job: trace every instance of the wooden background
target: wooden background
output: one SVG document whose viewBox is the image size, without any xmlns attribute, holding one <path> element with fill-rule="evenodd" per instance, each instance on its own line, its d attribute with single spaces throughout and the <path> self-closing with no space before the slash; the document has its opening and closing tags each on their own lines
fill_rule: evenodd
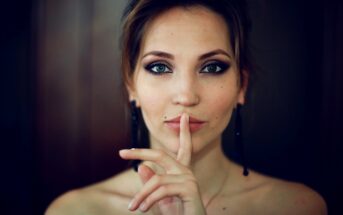
<svg viewBox="0 0 343 215">
<path fill-rule="evenodd" d="M 129 147 L 128 124 L 128 112 L 122 90 L 119 66 L 119 49 L 120 17 L 126 0 L 13 0 L 2 6 L 1 20 L 3 29 L 1 79 L 1 127 L 4 134 L 0 139 L 4 147 L 1 166 L 3 172 L 2 183 L 1 208 L 5 208 L 4 214 L 41 214 L 52 200 L 64 192 L 108 178 L 127 167 L 127 163 L 118 158 L 118 149 Z M 304 183 L 320 192 L 328 202 L 330 214 L 343 214 L 338 197 L 342 195 L 343 167 L 342 148 L 343 94 L 343 34 L 342 1 L 330 1 L 318 0 L 309 2 L 292 0 L 283 1 L 249 0 L 253 24 L 252 39 L 252 50 L 259 68 L 252 84 L 252 92 L 243 113 L 246 151 L 250 166 L 263 173 Z M 229 155 L 232 151 L 231 132 L 229 128 L 225 133 L 224 149 Z"/>
<path fill-rule="evenodd" d="M 106 178 L 123 169 L 127 164 L 118 159 L 117 152 L 120 148 L 129 147 L 128 136 L 128 127 L 129 123 L 126 119 L 125 100 L 121 89 L 119 55 L 119 41 L 120 17 L 123 6 L 123 1 L 80 1 L 61 0 L 57 1 L 40 1 L 36 9 L 38 30 L 37 39 L 37 131 L 37 150 L 40 178 L 44 182 L 40 195 L 45 196 L 44 201 L 48 200 L 67 189 L 76 188 Z"/>
</svg>

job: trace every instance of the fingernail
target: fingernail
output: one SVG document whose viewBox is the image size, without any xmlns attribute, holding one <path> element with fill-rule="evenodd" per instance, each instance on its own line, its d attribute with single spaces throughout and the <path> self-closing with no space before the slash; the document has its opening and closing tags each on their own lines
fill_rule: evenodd
<svg viewBox="0 0 343 215">
<path fill-rule="evenodd" d="M 123 150 L 119 150 L 119 155 L 122 156 L 123 154 L 124 153 L 128 150 L 126 149 L 121 149 Z"/>
<path fill-rule="evenodd" d="M 119 150 L 119 155 L 121 153 L 125 153 L 132 150 L 135 150 L 135 148 L 130 148 L 132 149 L 123 149 Z"/>
<path fill-rule="evenodd" d="M 132 210 L 134 201 L 134 199 L 132 199 L 128 206 L 128 209 L 131 210 Z"/>
<path fill-rule="evenodd" d="M 146 203 L 144 202 L 140 205 L 139 209 L 142 211 L 145 211 L 146 209 Z"/>
</svg>

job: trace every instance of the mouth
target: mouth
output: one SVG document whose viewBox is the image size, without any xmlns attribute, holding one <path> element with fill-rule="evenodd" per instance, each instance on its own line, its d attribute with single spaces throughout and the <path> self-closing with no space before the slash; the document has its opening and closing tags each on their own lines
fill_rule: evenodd
<svg viewBox="0 0 343 215">
<path fill-rule="evenodd" d="M 189 124 L 190 132 L 193 133 L 199 130 L 204 126 L 206 122 L 195 118 L 190 116 L 189 119 Z M 179 133 L 180 131 L 180 126 L 181 116 L 179 116 L 175 118 L 167 121 L 165 121 L 165 123 L 167 127 L 175 132 Z"/>
</svg>

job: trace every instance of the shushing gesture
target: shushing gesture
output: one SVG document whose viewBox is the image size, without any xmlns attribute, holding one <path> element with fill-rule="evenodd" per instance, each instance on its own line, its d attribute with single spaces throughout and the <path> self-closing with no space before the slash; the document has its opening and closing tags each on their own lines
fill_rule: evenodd
<svg viewBox="0 0 343 215">
<path fill-rule="evenodd" d="M 179 147 L 176 159 L 171 156 L 162 150 L 150 149 L 121 150 L 120 155 L 123 159 L 132 160 L 136 159 L 144 161 L 149 161 L 159 166 L 164 169 L 164 174 L 158 174 L 147 165 L 141 164 L 138 170 L 139 175 L 144 185 L 140 191 L 133 198 L 129 205 L 129 210 L 134 211 L 138 209 L 145 212 L 155 206 L 158 208 L 160 214 L 167 215 L 167 214 L 194 215 L 199 215 L 206 214 L 202 201 L 197 181 L 190 168 L 192 149 L 191 135 L 189 125 L 189 116 L 184 113 L 181 117 L 179 139 L 180 140 Z"/>
</svg>

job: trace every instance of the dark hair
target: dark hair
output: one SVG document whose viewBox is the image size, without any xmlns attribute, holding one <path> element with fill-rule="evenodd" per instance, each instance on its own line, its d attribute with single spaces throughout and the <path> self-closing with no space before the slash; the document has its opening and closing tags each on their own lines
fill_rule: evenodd
<svg viewBox="0 0 343 215">
<path fill-rule="evenodd" d="M 130 86 L 137 61 L 138 56 L 140 52 L 142 39 L 146 28 L 149 22 L 157 16 L 167 10 L 174 7 L 185 7 L 185 8 L 197 5 L 203 6 L 217 13 L 223 17 L 227 24 L 230 34 L 230 42 L 233 49 L 234 57 L 237 63 L 240 74 L 240 79 L 242 84 L 243 78 L 248 78 L 241 75 L 243 70 L 247 72 L 251 73 L 252 67 L 247 43 L 250 29 L 250 21 L 247 15 L 246 6 L 246 2 L 243 0 L 130 0 L 125 10 L 122 18 L 123 28 L 121 39 L 122 56 L 121 69 L 125 85 Z"/>
</svg>

